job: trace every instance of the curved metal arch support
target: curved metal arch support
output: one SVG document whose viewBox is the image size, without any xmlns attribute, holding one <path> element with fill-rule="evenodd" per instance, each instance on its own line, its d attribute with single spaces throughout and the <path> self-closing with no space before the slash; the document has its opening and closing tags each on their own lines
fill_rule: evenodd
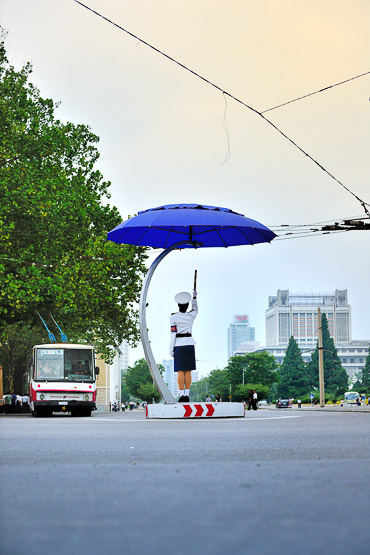
<svg viewBox="0 0 370 555">
<path fill-rule="evenodd" d="M 196 243 L 189 240 L 185 240 L 174 244 L 163 251 L 154 261 L 147 272 L 142 288 L 140 300 L 139 316 L 141 339 L 145 356 L 150 372 L 162 398 L 166 404 L 170 404 L 177 403 L 163 379 L 160 373 L 152 352 L 148 335 L 146 319 L 146 312 L 147 296 L 149 285 L 155 270 L 163 259 L 172 251 L 186 245 L 196 246 Z"/>
</svg>

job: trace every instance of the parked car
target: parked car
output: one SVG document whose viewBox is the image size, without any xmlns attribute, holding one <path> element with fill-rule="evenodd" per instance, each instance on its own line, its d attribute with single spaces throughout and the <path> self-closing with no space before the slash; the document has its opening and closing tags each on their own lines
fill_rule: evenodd
<svg viewBox="0 0 370 555">
<path fill-rule="evenodd" d="M 292 408 L 292 406 L 290 402 L 290 399 L 286 398 L 281 398 L 283 399 L 278 399 L 276 403 L 276 408 Z"/>
<path fill-rule="evenodd" d="M 269 406 L 269 404 L 266 400 L 262 400 L 258 402 L 258 407 L 264 407 Z"/>
</svg>

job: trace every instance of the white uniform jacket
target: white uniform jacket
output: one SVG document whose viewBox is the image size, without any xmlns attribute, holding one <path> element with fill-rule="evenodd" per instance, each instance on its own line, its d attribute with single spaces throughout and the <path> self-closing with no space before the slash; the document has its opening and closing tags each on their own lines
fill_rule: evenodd
<svg viewBox="0 0 370 555">
<path fill-rule="evenodd" d="M 198 313 L 198 308 L 197 299 L 193 297 L 192 302 L 192 309 L 188 312 L 183 313 L 179 312 L 171 314 L 170 321 L 171 331 L 169 352 L 171 357 L 175 356 L 174 355 L 174 347 L 177 346 L 196 345 L 193 337 L 176 337 L 177 334 L 192 333 L 192 329 L 193 323 Z"/>
</svg>

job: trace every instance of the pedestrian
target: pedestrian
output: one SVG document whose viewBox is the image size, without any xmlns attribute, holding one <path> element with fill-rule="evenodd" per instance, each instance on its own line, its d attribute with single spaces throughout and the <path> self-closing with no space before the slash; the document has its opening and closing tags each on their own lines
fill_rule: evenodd
<svg viewBox="0 0 370 555">
<path fill-rule="evenodd" d="M 253 393 L 251 389 L 249 389 L 248 396 L 248 410 L 250 410 L 253 406 Z"/>
<path fill-rule="evenodd" d="M 11 412 L 12 404 L 12 397 L 9 392 L 5 395 L 4 400 L 4 406 L 5 414 L 7 415 Z"/>
<path fill-rule="evenodd" d="M 195 319 L 198 313 L 197 292 L 194 287 L 193 293 L 191 310 L 187 312 L 191 298 L 190 293 L 186 292 L 178 293 L 175 297 L 175 301 L 178 305 L 179 311 L 175 313 L 171 314 L 170 321 L 171 332 L 170 339 L 170 356 L 174 358 L 174 370 L 177 374 L 177 378 L 180 395 L 178 402 L 189 402 L 189 396 L 192 378 L 191 371 L 196 369 L 195 354 L 195 342 L 192 336 L 192 327 Z"/>
<path fill-rule="evenodd" d="M 16 395 L 16 411 L 17 413 L 21 413 L 22 411 L 22 396 L 18 395 Z"/>
<path fill-rule="evenodd" d="M 222 399 L 219 393 L 218 395 L 217 393 L 216 398 L 216 403 L 221 402 L 222 402 Z"/>
<path fill-rule="evenodd" d="M 253 410 L 257 410 L 258 406 L 258 394 L 257 396 L 256 390 L 253 390 L 252 402 Z"/>
<path fill-rule="evenodd" d="M 298 408 L 301 408 L 301 399 L 299 399 L 297 400 L 298 406 Z"/>
<path fill-rule="evenodd" d="M 126 408 L 126 406 L 124 402 L 122 402 L 121 405 L 121 411 L 124 412 L 125 412 Z"/>
<path fill-rule="evenodd" d="M 206 398 L 206 402 L 211 402 L 212 400 L 209 394 L 208 394 Z"/>
<path fill-rule="evenodd" d="M 22 409 L 23 413 L 28 413 L 30 410 L 30 400 L 28 395 L 26 393 L 22 398 Z"/>
</svg>

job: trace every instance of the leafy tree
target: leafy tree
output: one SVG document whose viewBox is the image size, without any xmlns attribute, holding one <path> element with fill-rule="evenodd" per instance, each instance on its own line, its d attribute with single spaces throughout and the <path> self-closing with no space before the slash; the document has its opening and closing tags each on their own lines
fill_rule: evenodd
<svg viewBox="0 0 370 555">
<path fill-rule="evenodd" d="M 191 383 L 190 398 L 193 401 L 204 401 L 206 398 L 208 391 L 208 386 L 209 380 L 208 376 L 206 377 L 201 379 L 196 382 Z"/>
<path fill-rule="evenodd" d="M 151 383 L 144 383 L 146 384 L 141 384 L 139 388 L 138 389 L 138 397 L 144 401 L 148 403 L 152 403 L 152 400 L 158 401 L 160 397 L 157 388 Z"/>
<path fill-rule="evenodd" d="M 133 396 L 143 400 L 151 401 L 153 397 L 156 401 L 160 401 L 160 396 L 156 388 L 153 384 L 153 380 L 146 361 L 144 358 L 136 361 L 133 366 L 128 368 L 126 375 L 126 386 L 129 393 Z M 161 374 L 164 370 L 163 366 L 158 365 Z"/>
<path fill-rule="evenodd" d="M 13 337 L 37 335 L 44 333 L 42 323 L 33 315 L 36 308 L 45 318 L 50 311 L 71 341 L 92 342 L 109 363 L 114 355 L 114 348 L 124 339 L 134 345 L 139 336 L 136 304 L 139 298 L 146 254 L 144 249 L 130 246 L 120 246 L 106 240 L 106 233 L 122 221 L 117 209 L 107 204 L 109 184 L 95 167 L 99 154 L 96 147 L 99 138 L 85 125 L 64 123 L 54 117 L 58 104 L 52 100 L 42 98 L 39 91 L 29 80 L 32 68 L 28 63 L 18 72 L 8 62 L 3 40 L 0 44 L 0 198 L 0 278 L 1 282 L 0 311 L 1 360 L 8 383 L 15 385 L 22 377 L 29 342 L 20 339 L 15 353 Z M 20 345 L 25 346 L 23 355 L 19 350 Z M 14 362 L 18 359 L 23 361 L 23 366 Z"/>
<path fill-rule="evenodd" d="M 322 314 L 322 330 L 323 348 L 324 370 L 324 379 L 325 393 L 331 393 L 336 396 L 341 395 L 348 389 L 348 376 L 346 371 L 341 365 L 333 340 L 330 336 L 327 319 L 325 314 Z M 319 386 L 319 354 L 318 343 L 311 357 L 308 367 L 311 384 L 312 385 L 318 388 Z"/>
<path fill-rule="evenodd" d="M 33 328 L 27 324 L 16 323 L 10 326 L 2 326 L 0 329 L 0 359 L 5 370 L 3 378 L 4 384 L 4 391 L 24 393 L 28 390 L 26 379 L 28 368 L 28 362 L 31 356 L 32 349 L 33 345 L 42 343 L 44 339 L 44 335 L 39 328 Z M 27 352 L 29 357 L 25 356 Z"/>
<path fill-rule="evenodd" d="M 228 376 L 226 371 L 221 369 L 215 369 L 210 372 L 208 379 L 208 390 L 210 394 L 215 396 L 219 394 L 223 400 L 227 400 L 229 393 L 229 389 Z"/>
<path fill-rule="evenodd" d="M 289 342 L 283 361 L 279 369 L 280 379 L 277 390 L 279 397 L 289 397 L 298 398 L 308 394 L 310 390 L 310 381 L 306 366 L 303 360 L 302 355 L 295 338 L 291 335 Z"/>
<path fill-rule="evenodd" d="M 278 365 L 277 365 L 275 357 L 268 352 L 262 351 L 263 352 L 250 353 L 243 355 L 238 355 L 230 358 L 226 369 L 229 383 L 234 387 L 243 383 L 243 370 L 244 372 L 244 383 L 250 383 L 266 385 L 270 385 L 277 381 L 278 377 L 276 370 Z"/>
<path fill-rule="evenodd" d="M 240 401 L 248 401 L 249 397 L 249 390 L 256 391 L 258 396 L 258 400 L 266 399 L 269 395 L 270 387 L 265 385 L 249 383 L 244 385 L 237 385 L 232 392 L 232 400 L 237 402 Z"/>
<path fill-rule="evenodd" d="M 369 352 L 367 357 L 366 360 L 365 365 L 362 371 L 361 386 L 363 390 L 363 392 L 366 392 L 369 396 L 370 392 L 370 349 L 369 347 Z"/>
<path fill-rule="evenodd" d="M 229 392 L 229 384 L 226 370 L 218 369 L 213 369 L 208 376 L 202 379 L 197 382 L 193 382 L 191 388 L 191 400 L 204 401 L 208 394 L 215 398 L 218 393 L 225 402 L 228 398 Z"/>
</svg>

